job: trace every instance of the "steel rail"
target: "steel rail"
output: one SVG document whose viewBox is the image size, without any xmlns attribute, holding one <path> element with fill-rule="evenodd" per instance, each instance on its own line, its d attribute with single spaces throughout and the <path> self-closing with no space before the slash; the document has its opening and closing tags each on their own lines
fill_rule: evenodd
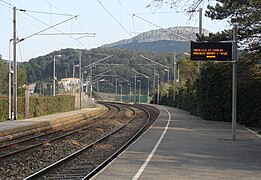
<svg viewBox="0 0 261 180">
<path fill-rule="evenodd" d="M 29 176 L 25 178 L 24 179 L 24 180 L 31 179 L 36 179 L 41 177 L 47 174 L 56 168 L 61 167 L 63 163 L 65 163 L 84 152 L 106 139 L 110 137 L 114 134 L 118 132 L 125 127 L 136 118 L 137 115 L 135 110 L 134 109 L 134 108 L 128 106 L 124 106 L 130 109 L 134 112 L 133 116 L 127 123 L 122 125 L 108 134 L 100 138 L 96 141 L 75 152 L 64 158 L 52 164 Z M 126 144 L 125 142 L 125 148 L 128 143 L 129 145 L 129 140 Z M 87 178 L 91 176 L 89 175 L 87 175 L 87 176 L 83 178 Z M 96 168 L 96 170 L 94 171 L 96 171 L 100 168 Z M 113 158 L 113 157 L 114 156 L 110 157 Z M 102 163 L 105 164 L 107 164 L 106 163 Z M 121 151 L 116 151 L 119 152 Z M 98 166 L 101 167 L 103 166 Z M 93 171 L 92 174 L 94 173 Z M 136 109 L 138 109 L 137 107 Z M 121 149 L 123 149 L 122 147 Z"/>
<path fill-rule="evenodd" d="M 83 180 L 88 179 L 90 179 L 92 177 L 105 167 L 114 159 L 125 149 L 135 141 L 135 140 L 146 127 L 149 122 L 150 118 L 150 114 L 146 109 L 139 107 L 139 109 L 141 109 L 147 113 L 148 117 L 145 123 L 144 124 L 136 134 L 130 139 L 120 148 L 113 154 L 102 163 L 98 166 L 96 168 L 83 178 L 82 178 Z M 135 108 L 137 108 L 136 106 Z"/>
<path fill-rule="evenodd" d="M 82 126 L 83 124 L 77 127 L 79 127 L 79 129 L 74 130 L 68 133 L 68 132 L 64 134 L 50 139 L 42 141 L 44 142 L 39 143 L 14 151 L 8 153 L 0 156 L 0 159 L 6 158 L 16 154 L 19 153 L 29 150 L 33 148 L 41 146 L 47 143 L 54 142 L 52 141 L 58 140 L 63 138 L 80 132 L 91 127 L 97 125 L 95 124 L 89 124 L 90 122 L 84 124 L 86 125 L 88 124 L 90 125 L 83 127 Z M 18 144 L 25 143 L 31 140 L 36 139 L 38 141 L 40 140 L 38 139 L 34 137 L 35 138 L 25 140 L 18 143 L 15 143 L 9 146 L 16 146 Z M 52 132 L 45 135 L 39 135 L 43 138 L 48 135 L 52 134 Z M 112 116 L 116 116 L 120 111 L 117 111 L 117 113 Z M 63 131 L 65 130 L 61 130 L 61 132 Z"/>
<path fill-rule="evenodd" d="M 34 138 L 39 138 L 45 135 L 49 135 L 48 134 L 57 132 L 72 128 L 74 128 L 81 125 L 77 124 L 75 125 L 69 126 L 66 128 L 60 128 L 56 130 L 53 131 L 47 130 L 44 131 L 31 133 L 30 135 L 20 136 L 9 139 L 5 139 L 0 141 L 0 145 L 1 143 L 0 148 L 0 149 L 3 148 L 10 146 L 15 145 L 18 143 L 20 143 L 30 140 Z M 109 109 L 107 110 L 110 111 L 110 107 L 108 106 L 105 107 Z M 45 133 L 43 134 L 38 134 L 40 133 Z M 84 121 L 83 125 L 85 123 Z M 33 137 L 31 136 L 34 135 Z M 16 142 L 11 142 L 14 141 Z M 9 144 L 4 144 L 7 143 Z"/>
</svg>

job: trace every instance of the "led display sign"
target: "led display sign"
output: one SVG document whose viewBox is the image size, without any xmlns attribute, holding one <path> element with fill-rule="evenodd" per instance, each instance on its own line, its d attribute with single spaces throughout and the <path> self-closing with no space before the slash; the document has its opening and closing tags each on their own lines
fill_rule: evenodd
<svg viewBox="0 0 261 180">
<path fill-rule="evenodd" d="M 198 60 L 209 61 L 213 60 L 220 61 L 232 61 L 232 43 L 222 43 L 204 42 L 191 42 L 191 60 Z"/>
</svg>

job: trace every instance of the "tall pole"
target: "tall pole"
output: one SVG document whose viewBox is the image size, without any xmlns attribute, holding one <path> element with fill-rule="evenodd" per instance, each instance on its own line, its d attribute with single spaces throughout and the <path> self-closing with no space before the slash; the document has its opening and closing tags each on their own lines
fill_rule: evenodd
<svg viewBox="0 0 261 180">
<path fill-rule="evenodd" d="M 199 9 L 199 36 L 201 41 L 202 33 L 202 10 L 204 9 L 200 8 Z M 198 71 L 200 77 L 200 75 L 201 61 L 199 61 L 198 64 Z"/>
<path fill-rule="evenodd" d="M 155 76 L 158 76 L 157 81 L 157 104 L 159 104 L 159 74 L 155 73 Z"/>
<path fill-rule="evenodd" d="M 160 93 L 159 88 L 160 90 L 159 83 L 159 74 L 157 74 L 158 76 L 158 80 L 157 85 L 158 83 L 157 90 L 158 94 L 157 99 L 157 104 L 159 104 L 160 98 Z"/>
<path fill-rule="evenodd" d="M 139 87 L 138 100 L 139 104 L 140 103 L 141 91 L 141 82 L 142 81 L 138 80 Z"/>
<path fill-rule="evenodd" d="M 88 73 L 86 76 L 86 83 L 85 94 L 88 95 L 88 82 L 87 84 L 88 80 Z"/>
<path fill-rule="evenodd" d="M 118 93 L 117 90 L 117 77 L 116 75 L 115 86 L 116 90 L 115 91 L 116 97 Z"/>
<path fill-rule="evenodd" d="M 12 118 L 12 108 L 11 110 L 12 102 L 11 92 L 12 84 L 11 86 L 12 80 L 11 81 L 12 75 L 12 67 L 11 54 L 10 49 L 11 43 L 13 40 L 14 39 L 10 39 L 9 44 L 9 71 L 8 86 L 8 119 L 11 120 Z"/>
<path fill-rule="evenodd" d="M 73 77 L 74 79 L 75 71 L 75 66 L 73 61 Z"/>
<path fill-rule="evenodd" d="M 167 86 L 169 90 L 169 70 L 168 69 L 164 69 L 165 72 L 167 72 Z M 167 97 L 169 97 L 169 91 L 167 89 Z"/>
<path fill-rule="evenodd" d="M 153 94 L 154 98 L 153 99 L 153 103 L 156 104 L 155 93 L 156 95 L 156 90 L 155 86 L 156 88 L 155 76 L 156 72 L 155 68 L 155 64 L 154 66 L 153 79 Z"/>
<path fill-rule="evenodd" d="M 136 81 L 137 77 L 135 72 L 135 75 L 134 82 L 135 80 L 134 85 L 134 104 L 136 101 L 136 87 L 137 79 Z"/>
<path fill-rule="evenodd" d="M 82 85 L 81 70 L 81 50 L 79 50 L 79 82 L 80 80 L 79 87 L 79 97 L 80 105 L 80 109 L 82 109 Z"/>
<path fill-rule="evenodd" d="M 146 77 L 148 81 L 147 88 L 148 88 L 147 91 L 147 103 L 149 103 L 149 77 Z"/>
<path fill-rule="evenodd" d="M 97 94 L 98 94 L 100 90 L 99 89 L 99 79 L 97 79 Z"/>
<path fill-rule="evenodd" d="M 176 99 L 176 87 L 177 89 L 176 84 L 176 54 L 174 51 L 173 56 L 174 54 L 174 60 L 173 65 L 174 63 L 173 72 L 174 76 L 173 81 L 174 86 L 173 89 L 173 100 L 175 103 Z"/>
<path fill-rule="evenodd" d="M 92 85 L 92 66 L 90 66 L 90 89 L 91 87 L 90 92 L 90 98 L 92 99 L 93 86 Z"/>
<path fill-rule="evenodd" d="M 56 73 L 55 58 L 57 57 L 61 57 L 60 53 L 59 55 L 54 55 L 53 64 L 53 96 L 57 95 L 56 94 L 56 86 L 55 88 L 56 84 L 57 83 L 55 83 L 57 78 L 55 74 Z"/>
<path fill-rule="evenodd" d="M 201 38 L 202 34 L 202 10 L 204 9 L 200 8 L 199 9 L 199 35 Z"/>
<path fill-rule="evenodd" d="M 120 86 L 121 93 L 120 94 L 120 100 L 122 103 L 122 85 L 120 83 L 119 87 Z"/>
<path fill-rule="evenodd" d="M 232 136 L 233 140 L 236 140 L 236 130 L 237 112 L 237 26 L 238 25 L 234 24 L 233 29 L 233 69 L 232 86 Z"/>
<path fill-rule="evenodd" d="M 16 7 L 13 7 L 13 64 L 14 62 L 13 67 L 14 68 L 13 71 L 14 71 L 13 78 L 13 104 L 14 118 L 12 119 L 16 120 L 17 118 L 17 69 L 16 52 L 16 40 L 17 42 L 16 33 Z"/>
<path fill-rule="evenodd" d="M 130 86 L 129 93 L 129 100 L 131 103 L 131 84 L 129 83 L 127 84 Z"/>
<path fill-rule="evenodd" d="M 54 56 L 53 63 L 53 96 L 57 95 L 56 94 L 55 89 L 55 78 L 56 80 L 55 71 L 56 71 L 55 68 L 55 57 L 57 56 Z"/>
</svg>

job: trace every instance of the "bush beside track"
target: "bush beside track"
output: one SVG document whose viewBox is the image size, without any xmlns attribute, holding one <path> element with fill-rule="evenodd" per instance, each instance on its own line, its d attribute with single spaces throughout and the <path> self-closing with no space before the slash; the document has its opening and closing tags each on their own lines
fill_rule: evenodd
<svg viewBox="0 0 261 180">
<path fill-rule="evenodd" d="M 42 97 L 31 96 L 29 105 L 30 107 L 29 116 L 30 118 L 35 117 L 62 112 L 65 112 L 75 110 L 75 97 L 73 96 L 40 96 Z M 4 121 L 8 119 L 8 97 L 4 96 L 0 96 L 0 121 Z M 25 117 L 25 101 L 24 97 L 18 97 L 17 100 L 17 109 L 18 119 L 24 119 Z"/>
</svg>

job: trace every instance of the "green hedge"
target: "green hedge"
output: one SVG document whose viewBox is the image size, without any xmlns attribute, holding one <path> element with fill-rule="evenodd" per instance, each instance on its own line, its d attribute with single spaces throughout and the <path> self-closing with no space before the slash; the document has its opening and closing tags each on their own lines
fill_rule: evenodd
<svg viewBox="0 0 261 180">
<path fill-rule="evenodd" d="M 38 96 L 40 97 L 35 96 L 31 96 L 29 106 L 30 104 L 30 109 L 29 114 L 30 112 L 30 118 L 35 117 L 62 112 L 65 112 L 75 110 L 75 97 L 73 96 Z M 8 98 L 6 97 L 0 97 L 0 121 L 4 121 L 9 118 L 8 117 Z M 25 102 L 24 97 L 18 97 L 17 102 L 17 118 L 20 119 L 24 119 L 25 117 Z"/>
<path fill-rule="evenodd" d="M 1 96 L 0 99 L 0 121 L 2 121 L 8 119 L 8 97 L 5 97 Z"/>
<path fill-rule="evenodd" d="M 185 87 L 180 88 L 176 98 L 176 102 L 175 107 L 188 111 L 192 114 L 207 120 L 222 121 L 231 121 L 232 117 L 232 65 L 228 63 L 227 64 L 221 63 L 206 63 L 202 66 L 200 79 L 193 83 L 187 83 Z M 251 74 L 251 68 L 254 67 L 244 63 L 238 64 L 237 106 L 237 122 L 244 125 L 256 127 L 261 127 L 261 98 L 260 94 L 261 90 L 261 77 L 253 77 Z M 162 98 L 160 104 L 164 104 L 174 106 L 169 102 L 174 99 L 172 95 L 167 99 L 166 97 Z"/>
</svg>

